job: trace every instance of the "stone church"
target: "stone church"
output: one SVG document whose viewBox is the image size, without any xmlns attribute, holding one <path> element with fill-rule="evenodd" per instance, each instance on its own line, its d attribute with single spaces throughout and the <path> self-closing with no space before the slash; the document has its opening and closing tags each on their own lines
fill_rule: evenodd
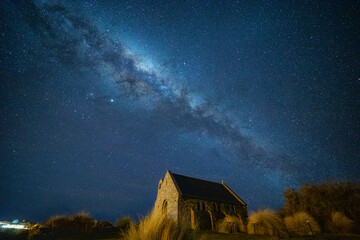
<svg viewBox="0 0 360 240">
<path fill-rule="evenodd" d="M 216 231 L 218 222 L 222 220 L 226 215 L 237 216 L 246 224 L 247 222 L 247 204 L 238 196 L 223 182 L 221 184 L 176 174 L 175 174 L 167 170 L 165 177 L 159 181 L 157 198 L 155 202 L 155 211 L 162 211 L 166 213 L 168 217 L 173 219 L 190 225 L 193 229 L 197 228 L 204 229 L 210 229 Z"/>
</svg>

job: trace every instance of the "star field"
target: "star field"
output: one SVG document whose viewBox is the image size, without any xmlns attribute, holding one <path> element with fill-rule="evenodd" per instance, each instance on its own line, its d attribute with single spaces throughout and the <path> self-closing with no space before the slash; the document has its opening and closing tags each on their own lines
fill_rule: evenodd
<svg viewBox="0 0 360 240">
<path fill-rule="evenodd" d="M 360 4 L 355 2 L 262 2 L 240 1 L 227 2 L 115 1 L 1 1 L 0 6 L 1 15 L 0 74 L 0 216 L 5 219 L 20 218 L 41 221 L 52 215 L 73 213 L 83 210 L 89 211 L 96 218 L 114 220 L 124 215 L 139 216 L 150 210 L 155 200 L 158 181 L 168 169 L 176 173 L 219 182 L 223 180 L 247 202 L 251 211 L 261 207 L 279 208 L 282 204 L 282 190 L 303 184 L 333 180 L 359 181 L 360 153 L 359 143 L 360 137 L 360 80 L 359 60 L 360 52 Z"/>
</svg>

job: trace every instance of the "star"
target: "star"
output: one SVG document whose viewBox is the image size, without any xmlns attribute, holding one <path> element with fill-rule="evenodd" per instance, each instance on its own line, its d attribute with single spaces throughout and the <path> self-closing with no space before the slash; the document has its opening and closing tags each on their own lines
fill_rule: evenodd
<svg viewBox="0 0 360 240">
<path fill-rule="evenodd" d="M 114 220 L 124 215 L 142 215 L 151 209 L 156 195 L 156 184 L 168 169 L 177 173 L 218 182 L 223 179 L 249 203 L 249 210 L 255 210 L 260 206 L 278 208 L 282 206 L 282 190 L 291 187 L 297 187 L 304 183 L 333 179 L 358 180 L 357 166 L 360 153 L 358 141 L 360 107 L 358 99 L 359 75 L 356 56 L 360 56 L 358 44 L 358 19 L 360 4 L 351 2 L 323 2 L 319 1 L 277 4 L 270 1 L 265 3 L 250 1 L 198 4 L 195 0 L 180 4 L 164 1 L 163 5 L 152 1 L 78 1 L 73 4 L 66 1 L 41 1 L 29 0 L 24 4 L 9 0 L 0 5 L 2 26 L 0 86 L 0 160 L 1 177 L 0 186 L 0 211 L 5 218 L 19 214 L 41 222 L 54 214 L 84 210 L 97 213 L 96 218 Z M 26 199 L 37 196 L 36 207 Z M 104 204 L 95 207 L 96 200 Z"/>
</svg>

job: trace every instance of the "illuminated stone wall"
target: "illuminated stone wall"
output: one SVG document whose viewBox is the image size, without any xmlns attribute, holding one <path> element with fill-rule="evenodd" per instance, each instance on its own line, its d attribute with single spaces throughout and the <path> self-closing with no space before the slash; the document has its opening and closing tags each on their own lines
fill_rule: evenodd
<svg viewBox="0 0 360 240">
<path fill-rule="evenodd" d="M 178 220 L 178 206 L 179 194 L 173 181 L 169 172 L 167 172 L 164 178 L 159 181 L 157 198 L 155 204 L 155 211 L 165 211 L 168 217 L 169 217 L 175 220 Z"/>
<path fill-rule="evenodd" d="M 247 222 L 247 210 L 246 206 L 239 205 L 235 205 L 223 203 L 204 200 L 182 197 L 180 195 L 179 202 L 179 220 L 187 224 L 192 228 L 207 229 L 211 229 L 216 230 L 218 224 L 226 215 L 237 216 L 241 218 L 244 224 L 248 223 Z M 192 220 L 192 214 L 194 215 Z"/>
</svg>

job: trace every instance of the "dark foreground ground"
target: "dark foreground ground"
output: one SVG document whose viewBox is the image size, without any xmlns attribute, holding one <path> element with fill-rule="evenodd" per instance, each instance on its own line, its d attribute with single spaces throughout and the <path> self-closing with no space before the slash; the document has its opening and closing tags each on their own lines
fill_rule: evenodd
<svg viewBox="0 0 360 240">
<path fill-rule="evenodd" d="M 219 233 L 203 232 L 195 233 L 196 238 L 200 240 L 260 240 L 272 240 L 275 239 L 269 236 L 259 235 L 253 235 L 241 233 L 242 234 L 229 234 Z M 360 240 L 360 235 L 349 234 L 349 235 L 322 234 L 321 234 L 311 236 L 305 236 L 291 237 L 290 240 Z M 97 236 L 88 236 L 84 237 L 77 237 L 55 238 L 49 238 L 51 239 L 43 238 L 49 240 L 108 240 L 122 240 L 119 238 L 105 238 Z M 0 240 L 26 240 L 28 239 L 26 234 L 12 234 L 0 232 Z"/>
<path fill-rule="evenodd" d="M 200 239 L 204 235 L 206 240 L 266 240 L 275 239 L 269 236 L 259 235 L 243 234 L 245 233 L 239 234 L 230 234 L 214 233 L 210 233 L 205 232 L 201 233 L 197 233 L 198 239 Z M 289 239 L 296 240 L 358 240 L 360 239 L 360 235 L 345 235 L 323 234 L 319 234 L 312 236 L 292 237 Z"/>
</svg>

